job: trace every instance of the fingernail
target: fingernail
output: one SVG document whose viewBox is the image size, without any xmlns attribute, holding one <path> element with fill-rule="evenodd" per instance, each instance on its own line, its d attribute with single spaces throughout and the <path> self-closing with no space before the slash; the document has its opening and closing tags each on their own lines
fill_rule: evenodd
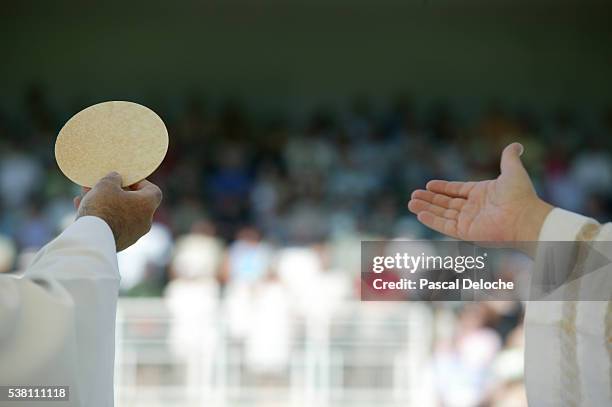
<svg viewBox="0 0 612 407">
<path fill-rule="evenodd" d="M 521 143 L 517 143 L 518 145 L 518 155 L 521 156 L 524 152 L 524 148 L 522 144 Z"/>
</svg>

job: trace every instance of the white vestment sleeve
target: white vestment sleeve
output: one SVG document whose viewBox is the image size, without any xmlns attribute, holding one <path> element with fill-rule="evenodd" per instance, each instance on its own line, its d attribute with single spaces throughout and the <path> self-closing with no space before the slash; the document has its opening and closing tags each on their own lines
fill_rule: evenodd
<svg viewBox="0 0 612 407">
<path fill-rule="evenodd" d="M 55 406 L 113 406 L 114 333 L 119 281 L 115 244 L 112 232 L 105 222 L 95 217 L 82 217 L 39 252 L 32 264 L 22 277 L 0 276 L 0 385 L 55 385 L 70 386 L 70 403 L 54 402 Z"/>
<path fill-rule="evenodd" d="M 557 290 L 567 290 L 571 297 L 563 301 L 532 301 L 528 303 L 525 324 L 526 333 L 525 376 L 529 406 L 595 406 L 612 405 L 610 363 L 612 352 L 609 335 L 612 331 L 612 309 L 609 301 L 586 301 L 590 298 L 602 299 L 602 295 L 592 296 L 595 291 L 610 290 L 612 279 L 611 269 L 607 266 L 600 270 L 587 274 L 562 286 Z M 539 240 L 552 242 L 581 240 L 593 242 L 594 247 L 606 248 L 606 241 L 612 241 L 612 225 L 607 224 L 602 227 L 592 219 L 560 209 L 554 209 L 546 219 L 541 231 Z M 535 262 L 534 273 L 542 272 L 548 259 L 539 251 Z M 563 298 L 564 291 L 556 291 L 554 299 Z"/>
</svg>

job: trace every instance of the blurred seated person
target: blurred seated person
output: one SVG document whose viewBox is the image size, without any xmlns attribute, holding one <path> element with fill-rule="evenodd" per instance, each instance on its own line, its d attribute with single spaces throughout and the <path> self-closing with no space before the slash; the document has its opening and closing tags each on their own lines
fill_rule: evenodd
<svg viewBox="0 0 612 407">
<path fill-rule="evenodd" d="M 194 223 L 189 234 L 178 238 L 174 251 L 170 267 L 171 279 L 165 290 L 164 296 L 173 321 L 170 330 L 169 339 L 172 352 L 187 364 L 187 380 L 189 385 L 195 386 L 205 380 L 206 371 L 201 371 L 201 361 L 212 362 L 212 352 L 214 343 L 220 292 L 219 276 L 224 252 L 223 242 L 218 238 L 213 224 L 205 220 L 199 220 Z"/>
</svg>

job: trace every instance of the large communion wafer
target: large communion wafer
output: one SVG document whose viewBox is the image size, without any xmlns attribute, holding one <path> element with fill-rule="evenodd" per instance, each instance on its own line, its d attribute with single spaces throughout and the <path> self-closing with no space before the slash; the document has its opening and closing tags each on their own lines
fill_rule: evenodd
<svg viewBox="0 0 612 407">
<path fill-rule="evenodd" d="M 90 106 L 73 116 L 60 131 L 56 141 L 55 154 L 59 168 L 72 181 L 82 186 L 91 187 L 99 180 L 110 172 L 117 171 L 122 177 L 124 187 L 132 185 L 144 179 L 153 173 L 164 159 L 168 148 L 168 132 L 161 118 L 149 108 L 135 103 L 123 101 L 111 101 Z"/>
</svg>

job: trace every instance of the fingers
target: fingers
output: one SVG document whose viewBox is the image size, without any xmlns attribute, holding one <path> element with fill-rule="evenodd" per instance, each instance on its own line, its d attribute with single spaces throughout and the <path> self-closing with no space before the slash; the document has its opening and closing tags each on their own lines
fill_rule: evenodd
<svg viewBox="0 0 612 407">
<path fill-rule="evenodd" d="M 113 171 L 102 178 L 99 182 L 103 182 L 112 184 L 117 186 L 120 187 L 122 186 L 122 178 L 120 174 L 114 171 Z"/>
<path fill-rule="evenodd" d="M 523 153 L 524 149 L 520 143 L 512 143 L 504 148 L 502 153 L 500 165 L 500 169 L 502 173 L 507 173 L 526 172 L 521 161 L 520 157 Z"/>
<path fill-rule="evenodd" d="M 127 191 L 134 196 L 138 196 L 147 200 L 151 202 L 156 209 L 162 201 L 163 195 L 161 189 L 156 185 L 147 180 L 143 180 L 138 183 L 131 186 L 131 191 Z"/>
<path fill-rule="evenodd" d="M 427 211 L 423 211 L 417 215 L 417 219 L 426 226 L 436 231 L 454 238 L 457 238 L 457 222 L 458 221 L 444 218 Z"/>
<path fill-rule="evenodd" d="M 411 200 L 418 199 L 427 202 L 436 206 L 444 208 L 449 209 L 461 210 L 467 201 L 462 198 L 452 198 L 448 196 L 424 190 L 416 190 L 412 193 Z"/>
<path fill-rule="evenodd" d="M 441 180 L 432 180 L 427 183 L 426 188 L 428 190 L 436 193 L 443 194 L 453 197 L 457 197 L 466 198 L 471 190 L 472 190 L 476 182 L 458 182 L 454 181 L 452 182 Z"/>
<path fill-rule="evenodd" d="M 416 214 L 418 220 L 426 226 L 436 231 L 457 239 L 457 221 L 461 210 L 467 202 L 465 198 L 451 197 L 460 195 L 467 196 L 474 183 L 452 183 L 445 181 L 433 181 L 427 184 L 428 190 L 415 190 L 412 195 L 408 205 L 409 210 Z M 432 192 L 432 189 L 440 192 L 441 193 Z"/>
<path fill-rule="evenodd" d="M 132 191 L 138 191 L 151 186 L 152 185 L 156 185 L 145 179 L 143 180 L 130 186 L 129 189 Z"/>
<path fill-rule="evenodd" d="M 408 205 L 409 210 L 416 214 L 423 212 L 429 212 L 437 216 L 452 220 L 457 220 L 459 212 L 457 210 L 444 208 L 419 199 L 412 199 Z"/>
</svg>

